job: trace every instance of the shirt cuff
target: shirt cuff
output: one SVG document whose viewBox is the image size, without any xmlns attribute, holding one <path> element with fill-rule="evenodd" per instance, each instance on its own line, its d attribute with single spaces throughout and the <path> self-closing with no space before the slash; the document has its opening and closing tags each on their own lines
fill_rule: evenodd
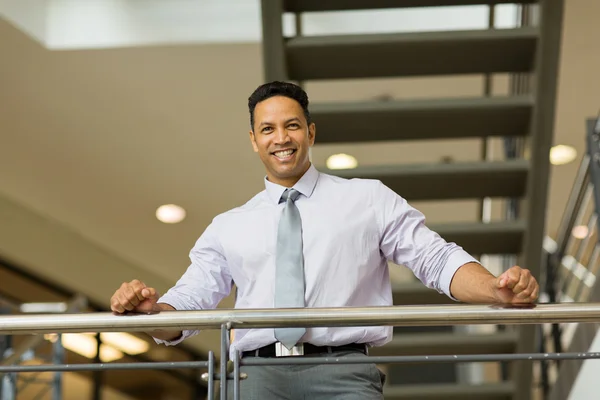
<svg viewBox="0 0 600 400">
<path fill-rule="evenodd" d="M 441 273 L 440 277 L 439 286 L 444 293 L 454 301 L 459 301 L 451 295 L 450 286 L 453 278 L 457 270 L 464 265 L 472 262 L 480 264 L 478 261 L 465 251 L 461 249 L 458 249 L 450 255 Z"/>
<path fill-rule="evenodd" d="M 179 338 L 172 340 L 163 340 L 155 338 L 153 338 L 156 343 L 159 344 L 163 344 L 167 346 L 174 346 L 180 343 L 189 337 L 199 333 L 199 331 L 188 330 L 184 330 Z"/>
<path fill-rule="evenodd" d="M 172 340 L 164 340 L 153 338 L 157 344 L 163 344 L 167 346 L 174 346 L 180 343 L 186 339 L 199 333 L 199 330 L 183 330 L 182 334 L 179 338 Z M 158 303 L 163 303 L 167 304 L 171 306 L 177 310 L 186 310 L 185 303 L 179 301 L 176 297 L 166 294 L 159 298 Z"/>
</svg>

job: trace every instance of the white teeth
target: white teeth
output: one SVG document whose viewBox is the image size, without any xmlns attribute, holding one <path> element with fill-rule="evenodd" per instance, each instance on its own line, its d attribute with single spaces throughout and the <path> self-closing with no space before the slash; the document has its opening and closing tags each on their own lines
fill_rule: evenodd
<svg viewBox="0 0 600 400">
<path fill-rule="evenodd" d="M 281 151 L 273 153 L 278 157 L 286 157 L 292 154 L 293 152 L 293 150 L 284 150 L 286 151 Z"/>
</svg>

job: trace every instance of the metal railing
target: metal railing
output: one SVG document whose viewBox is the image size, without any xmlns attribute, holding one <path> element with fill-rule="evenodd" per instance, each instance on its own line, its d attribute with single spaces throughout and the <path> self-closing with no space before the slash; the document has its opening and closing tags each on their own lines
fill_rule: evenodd
<svg viewBox="0 0 600 400">
<path fill-rule="evenodd" d="M 215 395 L 215 380 L 220 380 L 220 399 L 227 399 L 227 380 L 233 381 L 233 399 L 240 399 L 240 380 L 247 377 L 241 373 L 241 366 L 318 364 L 397 363 L 520 361 L 596 358 L 600 358 L 600 353 L 526 354 L 429 355 L 417 356 L 372 356 L 357 358 L 309 357 L 261 358 L 241 359 L 238 351 L 233 354 L 232 368 L 228 368 L 229 340 L 229 331 L 234 328 L 314 327 L 337 326 L 430 326 L 503 323 L 517 325 L 568 322 L 600 322 L 600 303 L 578 304 L 574 303 L 519 306 L 479 305 L 392 306 L 386 307 L 291 309 L 243 309 L 165 312 L 147 315 L 137 314 L 120 316 L 109 313 L 101 313 L 54 315 L 21 315 L 0 317 L 0 335 L 108 331 L 147 332 L 159 329 L 221 329 L 221 345 L 218 372 L 214 352 L 209 352 L 208 361 L 184 362 L 151 362 L 143 363 L 31 365 L 0 366 L 0 373 L 19 372 L 101 370 L 130 369 L 167 369 L 182 368 L 207 369 L 201 376 L 208 384 L 208 398 L 213 399 Z"/>
<path fill-rule="evenodd" d="M 155 329 L 218 329 L 225 324 L 229 329 L 236 328 L 248 329 L 286 327 L 385 326 L 432 326 L 478 324 L 529 324 L 563 322 L 600 322 L 600 303 L 581 304 L 567 303 L 514 306 L 492 305 L 434 305 L 322 308 L 258 309 L 224 309 L 193 311 L 177 311 L 148 314 L 116 315 L 108 312 L 81 314 L 49 315 L 18 315 L 4 316 L 0 318 L 0 334 L 70 333 L 77 332 L 106 332 L 110 331 L 133 332 L 145 332 Z"/>
<path fill-rule="evenodd" d="M 600 157 L 600 120 L 587 122 L 587 152 L 583 156 L 576 175 L 557 234 L 556 242 L 547 240 L 546 250 L 548 254 L 543 279 L 541 283 L 546 302 L 587 302 L 591 300 L 591 294 L 600 270 L 600 244 L 598 240 L 598 213 L 600 190 L 600 174 L 593 171 L 599 167 Z M 577 326 L 557 322 L 540 327 L 541 339 L 539 343 L 539 352 L 551 351 L 560 353 L 569 346 Z M 548 397 L 559 371 L 560 362 L 541 362 L 541 378 L 544 397 Z M 581 232 L 573 231 L 577 227 Z"/>
<path fill-rule="evenodd" d="M 23 380 L 23 384 L 19 385 L 15 375 L 4 376 L 4 372 L 0 371 L 0 400 L 11 400 L 17 398 L 17 392 L 26 389 L 29 385 L 42 383 L 42 388 L 38 392 L 35 399 L 41 399 L 47 391 L 52 393 L 52 399 L 59 400 L 63 397 L 62 392 L 63 383 L 61 374 L 56 373 L 50 380 L 42 379 L 36 374 Z M 32 313 L 54 313 L 54 314 L 79 312 L 87 307 L 87 299 L 81 295 L 76 295 L 68 302 L 42 303 L 25 303 L 17 306 L 4 299 L 0 298 L 0 302 L 11 312 Z M 17 346 L 3 346 L 0 350 L 0 366 L 10 366 L 32 357 L 34 350 L 45 341 L 41 334 L 29 337 Z M 54 363 L 62 363 L 65 359 L 65 352 L 60 339 L 53 342 L 51 355 L 47 356 Z M 6 340 L 7 345 L 12 341 Z"/>
</svg>

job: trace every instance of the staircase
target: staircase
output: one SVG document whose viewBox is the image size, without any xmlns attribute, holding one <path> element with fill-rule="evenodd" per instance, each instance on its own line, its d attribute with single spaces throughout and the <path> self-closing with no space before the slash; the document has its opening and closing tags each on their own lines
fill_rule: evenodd
<svg viewBox="0 0 600 400">
<path fill-rule="evenodd" d="M 498 198 L 520 200 L 521 218 L 497 222 L 459 223 L 431 227 L 447 240 L 456 242 L 475 255 L 513 255 L 539 277 L 542 254 L 549 163 L 548 156 L 552 138 L 563 6 L 563 0 L 521 1 L 521 11 L 535 23 L 511 29 L 487 29 L 483 30 L 386 34 L 283 37 L 282 14 L 293 13 L 296 17 L 297 34 L 302 32 L 302 14 L 314 12 L 440 6 L 489 5 L 492 22 L 495 4 L 514 2 L 501 0 L 262 0 L 263 35 L 265 80 L 312 81 L 323 80 L 480 74 L 488 80 L 490 74 L 509 73 L 517 83 L 531 77 L 532 85 L 514 85 L 508 97 L 490 97 L 488 86 L 482 96 L 470 98 L 330 103 L 312 103 L 311 113 L 319 132 L 317 143 L 360 143 L 385 141 L 436 140 L 460 138 L 481 138 L 482 143 L 493 137 L 518 138 L 526 146 L 528 156 L 492 162 L 483 157 L 480 162 L 409 165 L 394 165 L 323 172 L 341 176 L 379 179 L 409 201 Z M 510 366 L 497 382 L 475 385 L 467 383 L 455 365 L 424 365 L 392 366 L 387 369 L 388 381 L 384 392 L 387 399 L 530 399 L 532 386 L 532 363 L 520 362 Z M 373 355 L 535 352 L 535 328 L 496 329 L 492 332 L 473 334 L 451 327 L 421 329 L 397 329 L 390 345 L 372 351 Z M 436 304 L 450 302 L 446 298 L 416 282 L 394 284 L 394 304 Z"/>
<path fill-rule="evenodd" d="M 556 241 L 546 238 L 545 247 L 548 253 L 548 261 L 546 268 L 545 294 L 550 302 L 575 302 L 580 303 L 600 301 L 600 287 L 598 278 L 600 274 L 600 246 L 598 224 L 598 217 L 600 210 L 600 165 L 596 162 L 600 156 L 600 150 L 597 144 L 600 137 L 600 119 L 587 121 L 587 153 L 583 158 L 576 176 L 558 232 Z M 566 399 L 593 398 L 597 397 L 595 391 L 596 368 L 590 361 L 578 360 L 566 360 L 559 362 L 544 362 L 541 368 L 545 399 L 556 400 Z M 577 353 L 595 351 L 593 346 L 598 334 L 598 324 L 563 324 L 543 324 L 542 329 L 541 352 L 570 352 Z M 583 226 L 587 228 L 587 234 L 576 238 L 571 232 L 575 226 Z"/>
</svg>

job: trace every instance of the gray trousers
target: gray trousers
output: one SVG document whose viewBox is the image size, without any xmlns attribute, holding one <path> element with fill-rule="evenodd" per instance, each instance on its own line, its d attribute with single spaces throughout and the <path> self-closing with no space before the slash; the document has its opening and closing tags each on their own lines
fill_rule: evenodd
<svg viewBox="0 0 600 400">
<path fill-rule="evenodd" d="M 242 366 L 240 371 L 248 374 L 248 378 L 240 382 L 240 400 L 266 400 L 270 399 L 283 400 L 342 400 L 383 400 L 382 389 L 385 377 L 373 363 L 364 364 L 307 365 L 257 366 Z M 306 356 L 308 357 L 366 357 L 363 353 L 351 351 L 347 351 L 330 354 Z M 228 387 L 228 399 L 233 399 L 233 386 L 230 380 Z"/>
</svg>

